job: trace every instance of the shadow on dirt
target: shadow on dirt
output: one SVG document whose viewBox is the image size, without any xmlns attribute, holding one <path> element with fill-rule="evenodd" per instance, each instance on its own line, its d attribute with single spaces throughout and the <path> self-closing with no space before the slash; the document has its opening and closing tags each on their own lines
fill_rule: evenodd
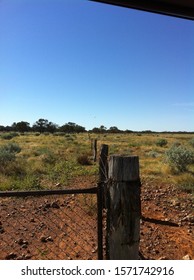
<svg viewBox="0 0 194 280">
<path fill-rule="evenodd" d="M 171 226 L 174 227 L 179 227 L 179 225 L 175 223 L 168 221 L 163 221 L 156 219 L 145 217 L 142 216 L 142 221 L 144 221 L 156 224 L 165 225 Z"/>
</svg>

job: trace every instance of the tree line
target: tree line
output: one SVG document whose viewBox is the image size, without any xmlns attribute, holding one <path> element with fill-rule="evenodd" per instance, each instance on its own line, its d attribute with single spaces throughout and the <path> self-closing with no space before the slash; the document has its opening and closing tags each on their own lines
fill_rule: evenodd
<svg viewBox="0 0 194 280">
<path fill-rule="evenodd" d="M 58 132 L 73 133 L 90 132 L 89 131 L 97 133 L 102 133 L 107 131 L 111 132 L 122 132 L 116 127 L 109 127 L 108 131 L 106 127 L 102 125 L 98 128 L 96 127 L 91 130 L 87 131 L 86 128 L 73 122 L 69 122 L 64 124 L 65 125 L 60 126 L 46 119 L 40 118 L 31 126 L 30 127 L 30 123 L 25 121 L 15 122 L 10 126 L 6 126 L 0 125 L 0 131 L 3 132 L 9 132 L 11 131 L 23 133 L 26 132 L 36 132 L 43 133 L 47 132 L 52 133 Z"/>
<path fill-rule="evenodd" d="M 68 122 L 61 126 L 49 121 L 46 119 L 40 118 L 31 126 L 30 127 L 30 123 L 25 121 L 15 122 L 10 126 L 6 126 L 0 125 L 0 132 L 8 132 L 12 131 L 22 133 L 28 132 L 51 133 L 61 132 L 68 133 L 79 133 L 83 132 L 100 133 L 138 133 L 142 134 L 144 133 L 149 134 L 153 133 L 157 133 L 159 132 L 149 130 L 140 131 L 124 130 L 120 130 L 118 127 L 114 126 L 109 127 L 111 128 L 106 128 L 103 124 L 99 127 L 94 127 L 94 128 L 90 130 L 86 130 L 86 128 L 73 122 Z M 173 133 L 194 133 L 194 132 L 178 131 L 174 132 Z M 173 132 L 167 131 L 163 131 L 159 133 L 171 133 Z"/>
</svg>

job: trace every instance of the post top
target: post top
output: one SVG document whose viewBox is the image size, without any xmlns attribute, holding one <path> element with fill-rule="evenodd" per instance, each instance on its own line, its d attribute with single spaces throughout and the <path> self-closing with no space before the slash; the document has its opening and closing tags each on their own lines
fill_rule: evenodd
<svg viewBox="0 0 194 280">
<path fill-rule="evenodd" d="M 139 156 L 135 155 L 131 155 L 121 154 L 112 154 L 114 155 L 110 155 L 110 159 L 111 157 L 118 158 L 136 158 Z"/>
<path fill-rule="evenodd" d="M 139 158 L 138 156 L 130 155 L 123 155 L 125 156 L 119 155 L 111 155 L 109 159 L 109 178 L 114 180 L 117 181 L 123 182 L 134 181 L 139 179 Z"/>
</svg>

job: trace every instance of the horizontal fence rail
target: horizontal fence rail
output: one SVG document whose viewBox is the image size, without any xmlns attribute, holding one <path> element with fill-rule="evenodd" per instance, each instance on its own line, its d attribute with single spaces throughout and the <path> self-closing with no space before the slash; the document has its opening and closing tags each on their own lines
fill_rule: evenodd
<svg viewBox="0 0 194 280">
<path fill-rule="evenodd" d="M 86 193 L 90 194 L 97 193 L 97 187 L 90 187 L 92 188 L 80 189 L 64 189 L 50 190 L 28 191 L 0 191 L 0 197 L 19 197 L 36 196 L 45 196 L 50 195 L 73 194 L 82 194 Z"/>
</svg>

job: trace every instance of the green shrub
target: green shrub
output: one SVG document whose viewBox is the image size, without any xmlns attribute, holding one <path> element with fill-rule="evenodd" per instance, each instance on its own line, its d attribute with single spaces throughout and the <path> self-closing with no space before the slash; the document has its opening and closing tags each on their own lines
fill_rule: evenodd
<svg viewBox="0 0 194 280">
<path fill-rule="evenodd" d="M 1 164 L 0 165 L 0 173 L 6 176 L 11 177 L 16 179 L 17 177 L 22 178 L 27 174 L 27 164 L 25 160 L 23 159 L 17 159 L 15 158 L 10 161 L 5 162 L 7 163 Z"/>
<path fill-rule="evenodd" d="M 14 160 L 15 160 L 15 153 L 13 153 L 4 149 L 1 148 L 0 151 L 0 165 L 4 166 L 5 165 L 9 162 L 10 162 Z"/>
<path fill-rule="evenodd" d="M 174 142 L 172 146 L 175 147 L 181 146 L 181 143 L 177 141 L 175 142 Z"/>
<path fill-rule="evenodd" d="M 81 155 L 77 157 L 77 163 L 79 163 L 81 165 L 91 165 L 90 159 L 89 159 L 88 155 L 84 155 L 86 154 L 82 155 Z"/>
<path fill-rule="evenodd" d="M 159 153 L 158 153 L 155 151 L 149 151 L 147 154 L 149 157 L 156 158 L 160 156 Z"/>
<path fill-rule="evenodd" d="M 170 166 L 176 169 L 180 172 L 183 172 L 187 170 L 188 165 L 194 162 L 194 155 L 193 151 L 189 150 L 182 146 L 177 146 L 173 145 L 166 153 L 166 159 Z"/>
<path fill-rule="evenodd" d="M 64 132 L 56 132 L 52 134 L 55 136 L 65 136 L 67 134 Z"/>
<path fill-rule="evenodd" d="M 43 188 L 40 183 L 40 179 L 37 176 L 29 174 L 21 179 L 19 178 L 15 179 L 10 185 L 10 189 L 13 190 L 34 190 L 43 189 Z"/>
<path fill-rule="evenodd" d="M 18 144 L 14 143 L 10 143 L 1 147 L 0 148 L 0 164 L 3 166 L 7 164 L 7 163 L 15 160 L 15 154 L 20 152 L 21 150 L 21 149 Z"/>
<path fill-rule="evenodd" d="M 59 182 L 63 184 L 68 185 L 68 184 L 70 180 L 73 176 L 76 169 L 76 165 L 72 162 L 71 161 L 61 160 L 62 161 L 57 161 L 55 165 L 50 167 L 47 172 L 48 172 L 48 176 L 49 180 L 50 180 L 54 183 L 55 182 Z"/>
<path fill-rule="evenodd" d="M 167 141 L 166 139 L 159 139 L 156 141 L 156 145 L 162 147 L 166 146 L 168 142 Z"/>
<path fill-rule="evenodd" d="M 49 151 L 48 151 L 43 155 L 42 160 L 43 162 L 47 164 L 51 164 L 51 165 L 56 163 L 57 161 L 57 157 L 53 152 Z"/>
<path fill-rule="evenodd" d="M 194 138 L 192 138 L 189 142 L 189 143 L 194 149 Z"/>
<path fill-rule="evenodd" d="M 19 153 L 21 150 L 20 146 L 16 143 L 8 143 L 8 144 L 3 146 L 3 149 L 11 153 Z"/>
<path fill-rule="evenodd" d="M 194 196 L 194 178 L 193 174 L 185 173 L 181 175 L 177 180 L 177 184 L 178 188 L 179 188 L 185 192 L 190 193 L 192 193 Z"/>
<path fill-rule="evenodd" d="M 67 141 L 72 141 L 73 143 L 74 139 L 74 135 L 66 134 L 65 137 Z"/>
<path fill-rule="evenodd" d="M 11 132 L 9 133 L 5 133 L 1 134 L 1 138 L 7 140 L 9 140 L 17 136 L 19 136 L 19 133 L 15 132 Z"/>
</svg>

